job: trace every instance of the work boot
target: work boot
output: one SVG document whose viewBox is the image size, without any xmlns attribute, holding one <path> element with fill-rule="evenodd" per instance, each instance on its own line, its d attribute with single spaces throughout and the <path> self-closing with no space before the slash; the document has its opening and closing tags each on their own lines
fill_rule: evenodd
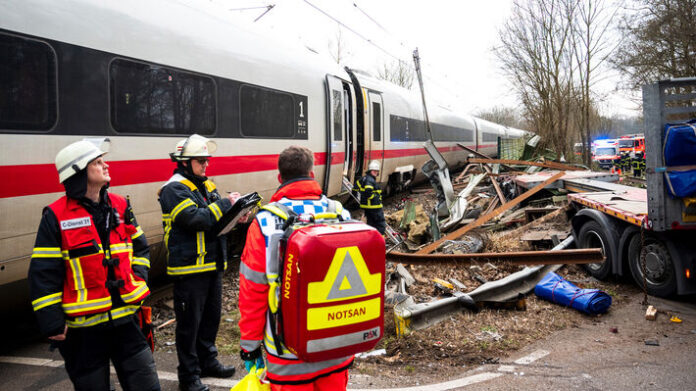
<svg viewBox="0 0 696 391">
<path fill-rule="evenodd" d="M 226 366 L 217 361 L 216 365 L 208 368 L 202 369 L 200 377 L 204 377 L 227 378 L 231 377 L 235 374 L 235 370 L 234 366 Z"/>
<path fill-rule="evenodd" d="M 202 384 L 199 378 L 195 378 L 197 379 L 191 381 L 183 382 L 180 381 L 179 385 L 179 389 L 182 391 L 209 391 L 209 387 L 206 385 Z"/>
</svg>

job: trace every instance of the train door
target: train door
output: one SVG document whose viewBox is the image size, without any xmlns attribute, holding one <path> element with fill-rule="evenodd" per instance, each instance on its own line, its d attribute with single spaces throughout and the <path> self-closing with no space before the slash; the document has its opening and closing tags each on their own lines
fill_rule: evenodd
<svg viewBox="0 0 696 391">
<path fill-rule="evenodd" d="M 366 148 L 366 161 L 365 168 L 371 161 L 376 160 L 380 163 L 380 167 L 383 167 L 384 160 L 384 131 L 383 120 L 384 116 L 383 109 L 382 98 L 381 94 L 374 92 L 368 92 L 368 123 L 369 130 L 368 135 L 369 139 L 367 141 L 369 148 Z M 385 175 L 385 171 L 383 168 L 380 172 L 380 178 L 376 178 L 379 182 L 383 181 L 381 176 Z"/>
<path fill-rule="evenodd" d="M 326 165 L 324 175 L 323 191 L 327 194 L 331 195 L 340 193 L 342 184 L 341 178 L 345 176 L 349 177 L 352 168 L 353 140 L 350 123 L 350 96 L 347 92 L 343 81 L 328 74 L 326 78 L 327 96 L 327 103 L 326 152 Z"/>
</svg>

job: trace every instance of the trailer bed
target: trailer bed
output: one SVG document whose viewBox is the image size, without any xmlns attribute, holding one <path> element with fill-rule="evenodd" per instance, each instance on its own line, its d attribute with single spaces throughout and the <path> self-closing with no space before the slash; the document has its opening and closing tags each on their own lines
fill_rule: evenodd
<svg viewBox="0 0 696 391">
<path fill-rule="evenodd" d="M 572 202 L 576 202 L 590 208 L 595 209 L 622 220 L 637 226 L 640 226 L 648 212 L 647 199 L 647 190 L 639 188 L 617 184 L 612 184 L 612 191 L 591 192 L 568 194 L 568 200 Z"/>
</svg>

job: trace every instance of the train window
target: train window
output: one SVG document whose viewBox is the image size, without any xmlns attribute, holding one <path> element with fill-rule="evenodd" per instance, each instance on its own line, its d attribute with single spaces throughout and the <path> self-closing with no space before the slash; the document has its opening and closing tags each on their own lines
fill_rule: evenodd
<svg viewBox="0 0 696 391">
<path fill-rule="evenodd" d="M 295 105 L 293 96 L 287 93 L 271 90 L 249 85 L 243 85 L 240 90 L 240 108 L 241 130 L 242 135 L 246 137 L 279 138 L 291 138 L 295 136 Z"/>
<path fill-rule="evenodd" d="M 332 98 L 333 120 L 333 124 L 334 130 L 333 137 L 334 141 L 342 141 L 343 129 L 343 96 L 342 91 L 332 90 Z"/>
<path fill-rule="evenodd" d="M 4 34 L 0 34 L 0 128 L 12 130 L 47 130 L 53 127 L 57 119 L 56 84 L 56 61 L 55 54 L 50 46 L 41 42 Z"/>
<path fill-rule="evenodd" d="M 381 106 L 378 102 L 373 102 L 372 105 L 373 130 L 373 141 L 381 141 Z"/>
<path fill-rule="evenodd" d="M 211 78 L 178 71 L 157 65 L 141 63 L 120 59 L 111 62 L 110 73 L 112 104 L 111 109 L 111 119 L 114 129 L 119 132 L 129 133 L 166 134 L 187 134 L 196 133 L 209 135 L 215 133 L 216 123 L 216 100 L 215 84 Z"/>
<path fill-rule="evenodd" d="M 485 142 L 497 142 L 498 140 L 498 134 L 490 133 L 485 133 L 484 131 L 482 141 Z"/>
</svg>

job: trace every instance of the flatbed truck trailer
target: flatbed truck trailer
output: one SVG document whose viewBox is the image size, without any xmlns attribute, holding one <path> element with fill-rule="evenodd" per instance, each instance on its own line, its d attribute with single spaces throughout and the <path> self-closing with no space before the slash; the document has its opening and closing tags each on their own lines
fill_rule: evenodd
<svg viewBox="0 0 696 391">
<path fill-rule="evenodd" d="M 611 275 L 626 275 L 630 273 L 636 283 L 650 294 L 663 297 L 696 293 L 696 193 L 678 197 L 670 194 L 665 176 L 670 172 L 685 172 L 696 169 L 696 150 L 692 151 L 695 161 L 688 166 L 670 167 L 665 164 L 665 132 L 670 125 L 696 119 L 696 78 L 681 78 L 662 81 L 643 87 L 643 100 L 647 174 L 647 189 L 643 189 L 614 184 L 605 191 L 568 194 L 574 213 L 571 222 L 573 235 L 579 248 L 601 248 L 605 256 L 604 262 L 585 266 L 591 275 L 601 280 Z"/>
</svg>

